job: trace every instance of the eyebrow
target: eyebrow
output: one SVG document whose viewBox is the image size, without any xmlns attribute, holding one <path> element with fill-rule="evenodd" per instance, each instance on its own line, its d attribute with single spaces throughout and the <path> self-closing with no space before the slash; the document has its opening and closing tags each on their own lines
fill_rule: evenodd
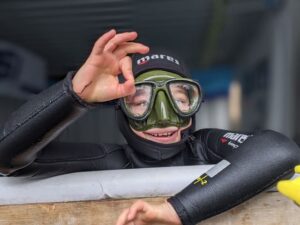
<svg viewBox="0 0 300 225">
<path fill-rule="evenodd" d="M 188 93 L 186 90 L 180 89 L 175 89 L 177 90 L 173 90 L 176 92 L 185 94 Z"/>
<path fill-rule="evenodd" d="M 140 95 L 141 95 L 146 92 L 145 89 L 140 88 L 142 89 L 137 89 L 135 94 L 133 94 L 135 95 L 131 97 L 136 97 Z"/>
</svg>

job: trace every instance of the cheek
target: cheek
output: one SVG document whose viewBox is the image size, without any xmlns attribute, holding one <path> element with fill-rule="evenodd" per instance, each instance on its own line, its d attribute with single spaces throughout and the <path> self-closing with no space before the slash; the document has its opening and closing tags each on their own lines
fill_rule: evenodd
<svg viewBox="0 0 300 225">
<path fill-rule="evenodd" d="M 179 142 L 181 139 L 181 131 L 178 131 L 177 133 L 177 137 L 175 142 Z"/>
<path fill-rule="evenodd" d="M 190 127 L 191 127 L 192 123 L 192 118 L 190 118 L 190 120 L 188 124 L 189 125 L 183 126 L 185 127 L 180 127 L 180 131 L 187 129 Z"/>
<path fill-rule="evenodd" d="M 136 135 L 140 137 L 145 138 L 145 134 L 141 131 L 137 131 L 132 128 L 131 129 Z"/>
</svg>

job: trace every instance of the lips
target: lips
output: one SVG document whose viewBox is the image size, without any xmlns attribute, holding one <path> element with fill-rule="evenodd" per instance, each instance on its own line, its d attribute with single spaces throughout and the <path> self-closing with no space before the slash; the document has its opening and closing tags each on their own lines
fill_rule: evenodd
<svg viewBox="0 0 300 225">
<path fill-rule="evenodd" d="M 150 140 L 162 143 L 172 143 L 178 141 L 179 129 L 176 127 L 169 127 L 167 128 L 155 128 L 148 130 L 144 132 L 145 138 Z"/>
<path fill-rule="evenodd" d="M 133 128 L 130 125 L 131 130 L 138 136 L 147 140 L 149 140 L 155 142 L 165 144 L 170 144 L 178 142 L 181 140 L 181 132 L 191 126 L 192 122 L 192 119 L 190 119 L 190 121 L 188 125 L 184 127 L 177 127 L 173 126 L 161 128 L 152 128 L 145 131 L 138 131 Z"/>
<path fill-rule="evenodd" d="M 175 132 L 171 132 L 161 133 L 151 133 L 145 132 L 145 133 L 154 137 L 168 137 L 172 136 Z"/>
</svg>

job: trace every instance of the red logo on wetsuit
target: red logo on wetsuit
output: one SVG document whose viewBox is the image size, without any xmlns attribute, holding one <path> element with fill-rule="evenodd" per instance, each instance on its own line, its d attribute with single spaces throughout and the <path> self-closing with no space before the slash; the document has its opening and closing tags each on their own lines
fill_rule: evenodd
<svg viewBox="0 0 300 225">
<path fill-rule="evenodd" d="M 227 139 L 222 137 L 221 139 L 220 137 L 220 141 L 222 142 L 222 144 L 229 142 L 228 141 Z"/>
</svg>

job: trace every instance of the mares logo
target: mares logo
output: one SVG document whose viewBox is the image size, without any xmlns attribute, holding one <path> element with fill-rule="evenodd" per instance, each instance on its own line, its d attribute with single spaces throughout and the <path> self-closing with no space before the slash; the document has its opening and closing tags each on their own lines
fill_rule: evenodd
<svg viewBox="0 0 300 225">
<path fill-rule="evenodd" d="M 228 143 L 226 144 L 234 148 L 238 148 L 240 146 L 237 144 L 241 144 L 244 143 L 251 135 L 249 135 L 234 133 L 229 132 L 225 134 L 220 140 L 222 143 L 223 144 Z"/>
<path fill-rule="evenodd" d="M 229 133 L 231 132 L 227 133 L 222 137 L 226 138 L 231 139 L 229 140 L 235 141 L 241 144 L 248 139 L 249 135 L 240 134 L 236 133 Z"/>
<path fill-rule="evenodd" d="M 150 55 L 145 56 L 141 58 L 136 61 L 137 65 L 142 65 L 147 63 L 151 60 L 161 59 L 164 60 L 164 59 L 174 63 L 178 65 L 180 65 L 179 61 L 176 59 L 170 56 L 161 54 L 154 54 L 150 56 Z"/>
</svg>

